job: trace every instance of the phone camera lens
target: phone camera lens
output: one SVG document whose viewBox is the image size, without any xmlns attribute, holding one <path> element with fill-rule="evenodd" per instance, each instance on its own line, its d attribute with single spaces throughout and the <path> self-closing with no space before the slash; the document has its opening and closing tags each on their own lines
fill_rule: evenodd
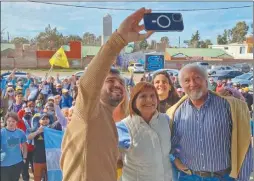
<svg viewBox="0 0 254 181">
<path fill-rule="evenodd" d="M 168 19 L 170 18 L 164 15 L 162 15 L 158 17 L 157 22 L 160 27 L 165 28 L 169 27 L 171 23 L 170 19 Z"/>
<path fill-rule="evenodd" d="M 177 13 L 175 14 L 173 14 L 173 20 L 177 22 L 182 21 L 182 17 L 181 14 Z"/>
</svg>

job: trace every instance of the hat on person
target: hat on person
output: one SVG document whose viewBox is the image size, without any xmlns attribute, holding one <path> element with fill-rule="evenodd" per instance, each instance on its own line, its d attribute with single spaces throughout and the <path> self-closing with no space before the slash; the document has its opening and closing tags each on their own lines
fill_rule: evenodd
<svg viewBox="0 0 254 181">
<path fill-rule="evenodd" d="M 8 87 L 13 86 L 13 83 L 11 82 L 10 81 L 7 85 Z"/>
<path fill-rule="evenodd" d="M 157 104 L 157 111 L 159 108 L 159 98 L 157 94 L 157 90 L 155 89 L 154 85 L 148 82 L 140 82 L 136 84 L 132 89 L 130 97 L 129 106 L 129 111 L 131 116 L 135 114 L 138 114 L 139 112 L 134 104 L 135 104 L 138 94 L 142 91 L 149 88 L 154 90 L 156 94 L 156 96 L 158 101 L 157 102 L 158 106 Z"/>
<path fill-rule="evenodd" d="M 40 120 L 44 120 L 42 119 L 47 118 L 49 119 L 49 115 L 47 113 L 43 113 L 40 118 Z"/>
<path fill-rule="evenodd" d="M 24 89 L 20 86 L 17 86 L 16 89 L 16 91 L 21 90 L 22 90 Z"/>
<path fill-rule="evenodd" d="M 249 90 L 249 88 L 247 87 L 241 89 L 245 92 L 248 92 Z"/>
<path fill-rule="evenodd" d="M 51 96 L 48 98 L 48 102 L 49 100 L 53 100 L 54 102 L 54 98 L 55 97 Z"/>
<path fill-rule="evenodd" d="M 31 109 L 29 108 L 25 108 L 25 113 L 32 113 Z"/>
<path fill-rule="evenodd" d="M 67 93 L 68 91 L 68 89 L 62 89 L 62 93 Z"/>
<path fill-rule="evenodd" d="M 20 77 L 16 79 L 18 80 L 16 81 L 22 81 L 22 78 Z"/>
</svg>

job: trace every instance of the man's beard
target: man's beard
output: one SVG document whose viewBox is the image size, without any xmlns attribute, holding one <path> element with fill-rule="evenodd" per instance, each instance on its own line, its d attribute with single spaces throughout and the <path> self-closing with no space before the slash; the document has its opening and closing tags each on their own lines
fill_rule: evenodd
<svg viewBox="0 0 254 181">
<path fill-rule="evenodd" d="M 203 94 L 202 90 L 198 90 L 200 91 L 190 91 L 190 93 L 188 93 L 188 95 L 190 98 L 190 99 L 195 101 L 200 99 L 203 95 Z"/>
<path fill-rule="evenodd" d="M 122 96 L 120 97 L 115 97 L 111 95 L 108 97 L 108 101 L 110 105 L 115 107 L 119 105 L 118 104 L 122 101 L 123 97 Z"/>
</svg>

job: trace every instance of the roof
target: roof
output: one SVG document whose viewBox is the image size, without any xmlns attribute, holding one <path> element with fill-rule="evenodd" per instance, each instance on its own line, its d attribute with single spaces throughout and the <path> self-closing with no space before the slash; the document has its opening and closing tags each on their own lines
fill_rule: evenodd
<svg viewBox="0 0 254 181">
<path fill-rule="evenodd" d="M 82 46 L 82 57 L 91 56 L 95 56 L 99 51 L 101 47 L 102 46 Z"/>
<path fill-rule="evenodd" d="M 233 58 L 232 56 L 228 54 L 224 51 L 220 49 L 201 48 L 166 48 L 166 53 L 173 57 L 178 54 L 182 54 L 187 56 L 190 57 L 196 57 L 194 56 L 203 57 L 208 57 L 229 58 Z"/>
<path fill-rule="evenodd" d="M 11 49 L 15 50 L 15 45 L 14 44 L 6 43 L 1 43 L 1 51 L 8 50 L 6 49 Z"/>
<path fill-rule="evenodd" d="M 82 46 L 82 58 L 86 57 L 87 56 L 95 56 L 97 54 L 101 47 L 99 46 Z M 64 45 L 62 46 L 65 51 L 70 51 L 70 46 L 68 45 Z"/>
</svg>

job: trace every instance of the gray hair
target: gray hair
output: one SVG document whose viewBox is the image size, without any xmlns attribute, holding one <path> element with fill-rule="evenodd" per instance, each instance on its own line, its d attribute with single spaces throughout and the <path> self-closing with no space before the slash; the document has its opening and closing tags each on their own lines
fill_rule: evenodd
<svg viewBox="0 0 254 181">
<path fill-rule="evenodd" d="M 200 66 L 194 63 L 190 64 L 185 65 L 182 69 L 181 67 L 181 70 L 179 71 L 178 78 L 179 82 L 181 87 L 182 87 L 182 80 L 181 82 L 182 78 L 183 72 L 185 72 L 185 70 L 189 69 L 193 69 L 198 71 L 201 76 L 207 81 L 208 81 L 208 75 L 207 70 Z"/>
</svg>

